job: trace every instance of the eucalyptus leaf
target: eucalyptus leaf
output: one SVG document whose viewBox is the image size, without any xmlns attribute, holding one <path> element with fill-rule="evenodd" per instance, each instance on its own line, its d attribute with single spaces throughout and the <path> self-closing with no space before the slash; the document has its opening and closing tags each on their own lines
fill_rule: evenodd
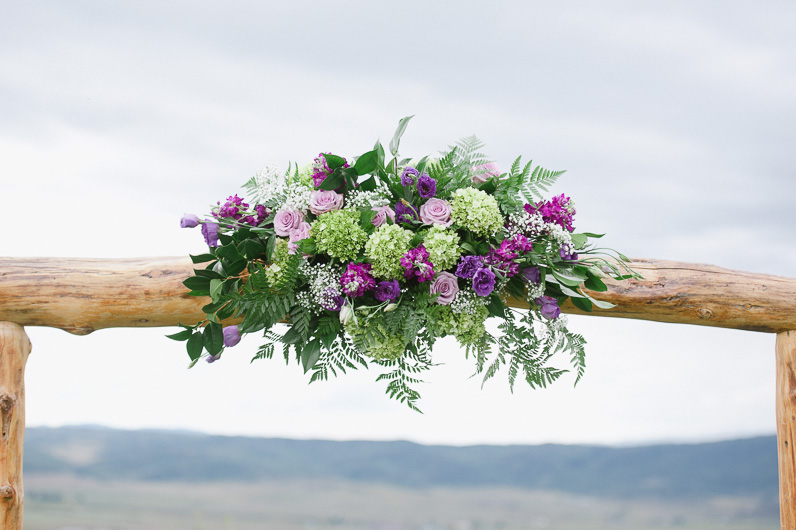
<svg viewBox="0 0 796 530">
<path fill-rule="evenodd" d="M 574 306 L 583 311 L 588 312 L 592 312 L 593 309 L 591 300 L 587 298 L 571 298 L 572 302 Z"/>
<path fill-rule="evenodd" d="M 397 128 L 389 145 L 389 150 L 393 156 L 397 156 L 401 137 L 405 131 L 409 121 L 413 116 L 409 116 L 401 119 Z"/>
</svg>

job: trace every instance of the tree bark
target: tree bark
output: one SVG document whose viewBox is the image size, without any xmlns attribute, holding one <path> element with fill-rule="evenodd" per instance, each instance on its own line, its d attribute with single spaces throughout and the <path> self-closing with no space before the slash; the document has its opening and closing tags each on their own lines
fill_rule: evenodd
<svg viewBox="0 0 796 530">
<path fill-rule="evenodd" d="M 22 530 L 24 496 L 22 471 L 25 417 L 24 371 L 28 356 L 31 351 L 31 344 L 23 328 L 15 323 L 7 322 L 0 322 L 0 509 L 0 528 L 7 530 Z"/>
<path fill-rule="evenodd" d="M 192 274 L 193 266 L 188 258 L 158 257 L 114 260 L 43 258 L 0 258 L 0 321 L 10 321 L 26 326 L 47 326 L 60 328 L 75 334 L 86 334 L 98 329 L 113 327 L 175 326 L 179 323 L 194 324 L 204 318 L 201 308 L 209 299 L 188 296 L 182 281 Z M 632 266 L 645 277 L 642 281 L 606 281 L 608 292 L 591 294 L 596 298 L 617 304 L 616 308 L 588 313 L 592 315 L 722 327 L 776 333 L 796 328 L 796 279 L 730 270 L 708 265 L 646 259 L 636 259 Z M 585 314 L 567 302 L 562 310 L 569 313 Z M 528 307 L 524 301 L 510 300 L 514 307 Z"/>
</svg>

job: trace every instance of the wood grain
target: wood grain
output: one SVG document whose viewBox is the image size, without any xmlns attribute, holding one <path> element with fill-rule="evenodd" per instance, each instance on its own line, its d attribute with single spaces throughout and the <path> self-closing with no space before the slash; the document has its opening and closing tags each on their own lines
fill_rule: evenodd
<svg viewBox="0 0 796 530">
<path fill-rule="evenodd" d="M 780 500 L 781 528 L 790 530 L 796 529 L 796 450 L 793 445 L 796 441 L 796 331 L 777 333 L 776 346 L 776 375 L 777 379 L 776 398 L 777 433 L 780 489 Z"/>
<path fill-rule="evenodd" d="M 116 327 L 176 326 L 178 322 L 193 324 L 203 318 L 201 308 L 209 299 L 188 296 L 182 281 L 190 275 L 193 266 L 188 258 L 172 257 L 153 257 L 115 260 L 64 258 L 0 258 L 0 321 L 10 321 L 25 326 L 46 326 L 60 328 L 75 334 L 86 334 L 97 329 Z M 730 270 L 714 266 L 638 258 L 632 266 L 644 276 L 645 280 L 619 282 L 608 280 L 609 292 L 591 294 L 619 306 L 609 310 L 595 310 L 591 315 L 713 326 L 775 333 L 796 328 L 796 279 Z M 563 309 L 568 313 L 585 314 L 568 303 Z M 513 299 L 510 304 L 516 307 L 528 307 Z"/>
<path fill-rule="evenodd" d="M 23 328 L 16 324 L 8 322 L 0 322 L 0 528 L 10 530 L 22 530 L 24 497 L 22 471 L 25 418 L 25 410 L 24 371 L 27 359 L 31 349 L 31 344 Z"/>
</svg>

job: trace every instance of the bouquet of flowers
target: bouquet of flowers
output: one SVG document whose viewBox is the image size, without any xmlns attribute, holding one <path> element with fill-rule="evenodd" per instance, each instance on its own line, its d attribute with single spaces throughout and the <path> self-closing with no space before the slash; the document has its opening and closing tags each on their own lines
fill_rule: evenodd
<svg viewBox="0 0 796 530">
<path fill-rule="evenodd" d="M 314 382 L 360 366 L 378 365 L 384 369 L 377 379 L 387 381 L 387 394 L 416 410 L 419 395 L 415 388 L 423 372 L 433 366 L 432 349 L 438 338 L 453 336 L 487 381 L 505 364 L 512 389 L 518 374 L 532 387 L 545 387 L 567 371 L 548 365 L 554 354 L 565 353 L 576 371 L 576 384 L 585 371 L 584 338 L 568 330 L 560 306 L 568 297 L 582 311 L 612 307 L 587 293 L 607 290 L 602 278 L 637 278 L 623 255 L 589 244 L 602 235 L 573 232 L 574 202 L 563 194 L 544 201 L 541 195 L 563 173 L 522 164 L 519 157 L 504 174 L 479 151 L 484 145 L 474 137 L 463 139 L 436 158 L 399 159 L 398 147 L 410 117 L 402 119 L 389 147 L 392 158 L 387 161 L 382 144 L 352 160 L 321 152 L 309 166 L 289 165 L 286 172 L 270 166 L 245 183 L 247 202 L 236 194 L 214 206 L 207 219 L 185 214 L 182 227 L 200 227 L 209 251 L 191 258 L 200 267 L 184 283 L 191 295 L 210 297 L 205 319 L 169 337 L 186 341 L 192 367 L 202 357 L 213 363 L 245 333 L 263 332 L 266 340 L 251 360 L 271 358 L 278 343 L 287 362 L 294 356 Z M 484 325 L 489 318 L 499 319 L 499 334 L 491 334 Z"/>
</svg>

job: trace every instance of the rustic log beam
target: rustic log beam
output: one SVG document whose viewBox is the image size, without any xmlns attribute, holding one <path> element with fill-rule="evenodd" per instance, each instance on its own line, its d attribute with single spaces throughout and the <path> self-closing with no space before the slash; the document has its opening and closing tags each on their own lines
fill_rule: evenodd
<svg viewBox="0 0 796 530">
<path fill-rule="evenodd" d="M 15 323 L 7 322 L 0 322 L 0 528 L 10 530 L 22 530 L 24 496 L 22 471 L 25 418 L 25 410 L 24 371 L 27 359 L 31 349 L 31 344 L 23 328 Z"/>
<path fill-rule="evenodd" d="M 796 440 L 796 331 L 785 331 L 777 334 L 776 345 L 776 404 L 780 500 L 781 528 L 789 530 L 796 529 L 796 448 L 794 444 Z"/>
<path fill-rule="evenodd" d="M 24 258 L 0 258 L 0 321 L 15 322 L 24 326 L 46 326 L 60 328 L 75 334 L 87 334 L 99 328 L 173 326 L 179 323 L 194 324 L 203 318 L 201 308 L 208 299 L 188 296 L 181 282 L 190 275 L 193 266 L 188 258 L 154 257 L 129 259 Z M 592 295 L 618 305 L 609 310 L 595 310 L 592 315 L 722 327 L 776 333 L 796 328 L 796 279 L 723 269 L 715 266 L 649 259 L 636 259 L 632 266 L 644 276 L 644 280 L 619 282 L 607 280 L 609 291 Z M 565 313 L 585 314 L 568 303 L 564 308 Z M 513 299 L 510 303 L 516 307 L 528 307 Z"/>
</svg>

